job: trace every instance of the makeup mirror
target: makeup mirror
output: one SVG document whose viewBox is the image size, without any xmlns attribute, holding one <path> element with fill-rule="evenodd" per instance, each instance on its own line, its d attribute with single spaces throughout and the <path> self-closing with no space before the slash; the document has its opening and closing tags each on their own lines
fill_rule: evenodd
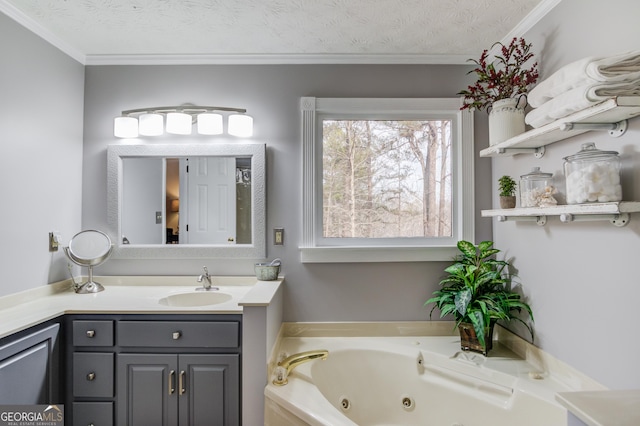
<svg viewBox="0 0 640 426">
<path fill-rule="evenodd" d="M 104 290 L 104 288 L 100 283 L 93 281 L 93 267 L 104 263 L 111 255 L 113 248 L 110 238 L 103 232 L 95 230 L 86 230 L 78 233 L 71 239 L 68 247 L 63 247 L 64 252 L 71 261 L 80 266 L 84 266 L 88 267 L 88 280 L 82 284 L 74 286 L 76 293 L 84 294 L 89 293 L 96 293 Z"/>
</svg>

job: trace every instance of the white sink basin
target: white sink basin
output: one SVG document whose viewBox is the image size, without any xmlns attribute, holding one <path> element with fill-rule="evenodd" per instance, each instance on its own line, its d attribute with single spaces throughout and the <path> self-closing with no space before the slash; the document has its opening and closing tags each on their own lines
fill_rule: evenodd
<svg viewBox="0 0 640 426">
<path fill-rule="evenodd" d="M 159 300 L 159 303 L 166 306 L 183 307 L 189 307 L 214 305 L 226 302 L 232 299 L 232 295 L 216 291 L 209 292 L 195 292 L 174 294 L 163 298 Z"/>
</svg>

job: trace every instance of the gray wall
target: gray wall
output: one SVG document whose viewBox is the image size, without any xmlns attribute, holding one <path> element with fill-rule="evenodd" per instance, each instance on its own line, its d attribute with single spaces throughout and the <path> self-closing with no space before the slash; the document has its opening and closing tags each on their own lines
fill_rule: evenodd
<svg viewBox="0 0 640 426">
<path fill-rule="evenodd" d="M 536 316 L 537 345 L 611 388 L 640 388 L 640 370 L 637 365 L 640 342 L 633 331 L 640 292 L 637 265 L 640 248 L 640 214 L 632 214 L 630 224 L 624 228 L 617 228 L 605 222 L 560 223 L 557 218 L 550 219 L 544 228 L 532 224 L 508 222 L 494 225 L 494 236 L 497 246 L 508 250 L 519 270 L 519 276 Z M 605 10 L 599 1 L 564 0 L 526 36 L 539 54 L 543 70 L 543 78 L 567 63 L 590 55 L 610 55 L 639 48 L 640 28 L 636 22 L 640 14 L 640 3 L 635 0 L 617 0 L 608 2 Z M 524 155 L 492 160 L 493 184 L 504 173 L 516 177 L 529 172 L 533 166 L 540 166 L 542 170 L 562 176 L 563 158 L 580 150 L 582 142 L 595 142 L 598 149 L 619 151 L 623 159 L 623 200 L 640 200 L 640 118 L 630 120 L 630 130 L 621 138 L 611 138 L 604 132 L 592 132 L 551 145 L 542 159 Z"/>
<path fill-rule="evenodd" d="M 67 244 L 70 237 L 81 229 L 81 191 L 84 67 L 4 15 L 0 14 L 0 152 L 0 180 L 1 184 L 0 221 L 2 228 L 0 295 L 17 292 L 69 277 L 63 252 L 48 253 L 48 232 L 60 231 Z"/>
<path fill-rule="evenodd" d="M 244 107 L 254 117 L 255 141 L 267 143 L 267 228 L 285 227 L 285 246 L 272 246 L 272 233 L 268 231 L 268 258 L 282 258 L 287 284 L 285 295 L 285 321 L 423 320 L 428 318 L 428 309 L 422 305 L 437 286 L 444 263 L 334 264 L 300 264 L 298 246 L 301 236 L 301 161 L 301 128 L 299 101 L 302 96 L 333 97 L 452 97 L 463 85 L 468 66 L 361 66 L 266 65 L 262 66 L 105 66 L 87 67 L 83 195 L 83 228 L 106 227 L 106 150 L 108 144 L 123 143 L 113 137 L 112 120 L 121 110 L 149 106 L 189 103 Z M 253 274 L 253 262 L 249 260 L 184 260 L 164 261 L 142 260 L 131 261 L 112 259 L 95 270 L 99 274 L 191 274 L 195 277 L 205 263 L 214 274 Z M 490 159 L 477 159 L 477 182 L 488 182 L 477 192 L 484 209 L 490 207 Z M 486 147 L 486 116 L 478 115 L 478 149 Z M 225 137 L 201 138 L 180 137 L 177 142 L 229 142 Z M 479 236 L 491 238 L 490 219 L 481 219 L 477 225 Z M 146 138 L 147 142 L 168 140 Z"/>
</svg>

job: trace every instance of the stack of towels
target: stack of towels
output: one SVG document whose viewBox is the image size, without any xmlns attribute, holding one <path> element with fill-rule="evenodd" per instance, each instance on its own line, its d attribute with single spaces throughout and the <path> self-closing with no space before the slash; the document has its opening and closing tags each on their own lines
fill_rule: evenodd
<svg viewBox="0 0 640 426">
<path fill-rule="evenodd" d="M 607 57 L 588 57 L 569 64 L 560 69 L 532 89 L 528 96 L 528 102 L 534 109 L 525 116 L 526 123 L 536 128 L 601 102 L 615 96 L 640 96 L 640 50 L 626 53 Z"/>
</svg>

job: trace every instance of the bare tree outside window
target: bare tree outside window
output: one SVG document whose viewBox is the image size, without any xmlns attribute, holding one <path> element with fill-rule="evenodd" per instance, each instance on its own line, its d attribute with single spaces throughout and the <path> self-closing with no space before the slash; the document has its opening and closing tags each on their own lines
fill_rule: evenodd
<svg viewBox="0 0 640 426">
<path fill-rule="evenodd" d="M 371 238 L 452 237 L 452 200 L 451 161 L 452 133 L 450 120 L 413 120 L 409 121 L 377 120 L 323 120 L 323 190 L 323 237 L 328 238 Z"/>
</svg>

